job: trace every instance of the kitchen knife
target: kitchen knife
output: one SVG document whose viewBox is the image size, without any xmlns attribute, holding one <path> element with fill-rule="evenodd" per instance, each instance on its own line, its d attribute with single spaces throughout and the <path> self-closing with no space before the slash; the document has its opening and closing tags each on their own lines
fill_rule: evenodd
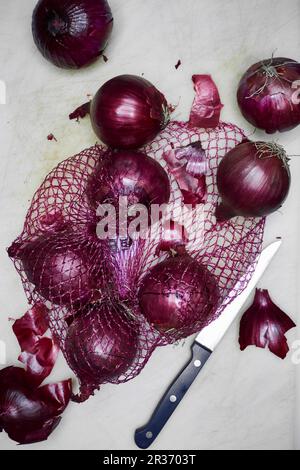
<svg viewBox="0 0 300 470">
<path fill-rule="evenodd" d="M 162 398 L 149 421 L 146 425 L 136 430 L 135 435 L 135 442 L 138 447 L 144 449 L 148 448 L 156 438 L 176 408 L 222 338 L 236 317 L 244 303 L 259 280 L 275 254 L 281 245 L 281 240 L 278 239 L 263 250 L 259 257 L 252 277 L 253 266 L 252 264 L 246 272 L 237 283 L 229 294 L 229 296 L 234 296 L 236 291 L 243 287 L 244 283 L 251 277 L 246 288 L 224 309 L 220 316 L 201 331 L 195 339 L 191 347 L 192 355 L 190 360 L 174 380 Z"/>
</svg>

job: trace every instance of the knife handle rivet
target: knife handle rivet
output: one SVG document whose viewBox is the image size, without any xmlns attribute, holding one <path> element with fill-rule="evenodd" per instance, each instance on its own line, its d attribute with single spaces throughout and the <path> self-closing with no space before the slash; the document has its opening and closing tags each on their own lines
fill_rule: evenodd
<svg viewBox="0 0 300 470">
<path fill-rule="evenodd" d="M 197 368 L 201 366 L 201 361 L 199 360 L 195 360 L 194 362 L 194 366 Z"/>
<path fill-rule="evenodd" d="M 153 437 L 153 433 L 150 431 L 149 430 L 146 434 L 146 438 L 149 439 L 151 439 Z"/>
<path fill-rule="evenodd" d="M 171 395 L 170 397 L 170 401 L 173 403 L 176 402 L 177 398 L 175 395 Z"/>
</svg>

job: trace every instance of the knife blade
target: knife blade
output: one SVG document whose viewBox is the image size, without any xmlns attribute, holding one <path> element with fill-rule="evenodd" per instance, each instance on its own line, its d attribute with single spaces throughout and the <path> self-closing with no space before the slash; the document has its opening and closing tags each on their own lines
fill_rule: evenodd
<svg viewBox="0 0 300 470">
<path fill-rule="evenodd" d="M 202 330 L 196 337 L 191 348 L 192 353 L 191 358 L 174 380 L 163 396 L 147 424 L 137 429 L 134 436 L 136 445 L 140 448 L 145 449 L 151 445 L 165 425 L 190 387 L 216 347 L 219 343 L 238 314 L 241 308 L 254 288 L 281 245 L 282 240 L 278 239 L 263 250 L 259 257 L 253 274 L 253 265 L 251 265 L 244 275 L 240 279 L 229 293 L 229 297 L 234 297 L 236 291 L 242 288 L 247 282 L 252 273 L 252 276 L 247 285 L 240 294 L 225 307 L 219 317 Z"/>
</svg>

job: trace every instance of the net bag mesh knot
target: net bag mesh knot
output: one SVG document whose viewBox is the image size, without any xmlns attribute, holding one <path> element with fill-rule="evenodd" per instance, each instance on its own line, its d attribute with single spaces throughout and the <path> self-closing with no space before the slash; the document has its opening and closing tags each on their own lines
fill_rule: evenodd
<svg viewBox="0 0 300 470">
<path fill-rule="evenodd" d="M 135 240 L 119 239 L 100 241 L 95 234 L 96 218 L 86 198 L 86 187 L 96 168 L 107 153 L 107 148 L 100 145 L 94 146 L 62 162 L 50 172 L 33 197 L 21 234 L 9 249 L 9 253 L 21 278 L 29 303 L 44 302 L 50 310 L 49 319 L 52 334 L 57 338 L 64 356 L 81 382 L 81 394 L 73 398 L 78 401 L 87 399 L 101 384 L 126 382 L 139 374 L 156 347 L 176 341 L 198 331 L 215 319 L 217 307 L 219 313 L 247 284 L 234 291 L 235 284 L 255 262 L 261 250 L 265 219 L 236 217 L 222 224 L 216 224 L 214 213 L 218 200 L 216 173 L 219 162 L 227 152 L 243 141 L 245 136 L 242 130 L 232 124 L 222 123 L 212 131 L 189 127 L 187 123 L 173 121 L 157 137 L 154 141 L 140 150 L 160 163 L 168 173 L 171 185 L 171 207 L 183 205 L 183 195 L 174 176 L 168 170 L 165 156 L 167 152 L 199 142 L 206 153 L 207 162 L 205 203 L 190 212 L 185 225 L 190 241 L 186 246 L 186 256 L 199 262 L 210 276 L 214 277 L 218 294 L 211 301 L 209 315 L 199 318 L 195 317 L 192 323 L 172 331 L 161 331 L 148 322 L 139 305 L 138 292 L 145 278 L 157 264 L 167 259 L 170 255 L 157 249 L 160 240 L 154 237 Z M 85 366 L 83 360 L 86 344 L 82 342 L 92 337 L 96 330 L 98 339 L 106 335 L 106 340 L 101 343 L 102 355 Z M 79 349 L 76 368 L 66 345 L 66 338 L 72 334 L 73 344 Z M 115 363 L 109 353 L 112 343 L 114 348 L 122 349 L 127 358 Z M 119 339 L 114 338 L 113 331 L 120 331 Z M 103 365 L 103 356 L 108 361 Z"/>
</svg>

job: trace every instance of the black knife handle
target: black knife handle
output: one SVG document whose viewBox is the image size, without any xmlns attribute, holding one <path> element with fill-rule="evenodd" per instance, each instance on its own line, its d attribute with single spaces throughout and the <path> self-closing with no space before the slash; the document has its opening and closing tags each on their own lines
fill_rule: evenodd
<svg viewBox="0 0 300 470">
<path fill-rule="evenodd" d="M 151 445 L 175 410 L 211 354 L 211 351 L 197 343 L 193 343 L 191 350 L 192 350 L 192 357 L 175 379 L 162 398 L 149 421 L 146 425 L 136 430 L 135 435 L 135 442 L 138 447 L 142 449 L 146 449 Z"/>
</svg>

